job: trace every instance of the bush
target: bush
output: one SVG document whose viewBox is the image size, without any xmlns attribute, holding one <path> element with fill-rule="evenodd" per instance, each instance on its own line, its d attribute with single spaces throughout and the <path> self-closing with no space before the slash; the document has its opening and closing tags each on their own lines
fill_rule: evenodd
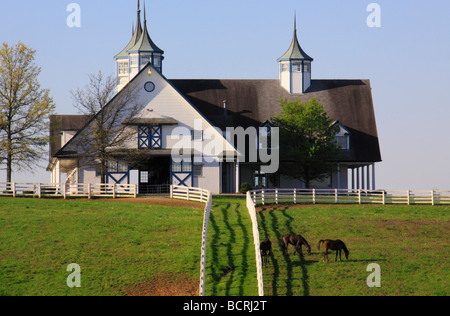
<svg viewBox="0 0 450 316">
<path fill-rule="evenodd" d="M 242 194 L 246 194 L 248 191 L 252 190 L 252 186 L 248 183 L 245 182 L 241 184 L 240 191 L 238 191 Z"/>
</svg>

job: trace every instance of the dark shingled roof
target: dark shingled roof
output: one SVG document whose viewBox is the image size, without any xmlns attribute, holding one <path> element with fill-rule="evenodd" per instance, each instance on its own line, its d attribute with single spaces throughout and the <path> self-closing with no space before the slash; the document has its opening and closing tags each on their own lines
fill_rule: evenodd
<svg viewBox="0 0 450 316">
<path fill-rule="evenodd" d="M 312 80 L 311 86 L 305 94 L 291 95 L 281 87 L 278 80 L 170 80 L 173 86 L 182 94 L 214 125 L 223 129 L 227 126 L 257 127 L 282 111 L 278 102 L 283 98 L 293 101 L 297 98 L 304 102 L 312 98 L 318 99 L 333 120 L 339 120 L 351 133 L 350 150 L 345 152 L 342 159 L 343 162 L 381 162 L 381 157 L 370 83 L 370 80 Z M 223 106 L 225 100 L 227 105 L 227 114 L 225 117 Z"/>
<path fill-rule="evenodd" d="M 60 133 L 63 131 L 79 131 L 90 121 L 91 117 L 90 115 L 51 115 L 50 118 L 50 162 L 53 156 L 61 149 L 61 138 Z"/>
</svg>

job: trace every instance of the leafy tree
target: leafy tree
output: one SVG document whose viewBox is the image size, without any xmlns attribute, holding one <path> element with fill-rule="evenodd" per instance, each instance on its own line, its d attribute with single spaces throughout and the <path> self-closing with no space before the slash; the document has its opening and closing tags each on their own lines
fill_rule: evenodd
<svg viewBox="0 0 450 316">
<path fill-rule="evenodd" d="M 303 103 L 297 99 L 293 103 L 283 99 L 279 102 L 282 109 L 281 115 L 272 117 L 271 120 L 274 125 L 280 128 L 280 151 L 283 155 L 283 160 L 280 166 L 280 173 L 304 182 L 306 187 L 310 188 L 312 180 L 323 180 L 329 176 L 331 172 L 335 170 L 340 152 L 335 140 L 337 131 L 337 127 L 333 126 L 333 122 L 328 116 L 326 111 L 317 99 L 312 99 L 308 102 Z"/>
<path fill-rule="evenodd" d="M 132 138 L 137 135 L 137 131 L 123 124 L 124 121 L 129 120 L 137 115 L 142 106 L 136 102 L 136 86 L 132 83 L 116 95 L 117 81 L 113 76 L 104 76 L 100 70 L 97 74 L 91 74 L 89 77 L 89 83 L 85 88 L 76 90 L 71 92 L 75 107 L 82 113 L 92 117 L 92 121 L 78 136 L 76 145 L 80 160 L 83 159 L 83 165 L 92 167 L 100 171 L 101 179 L 101 183 L 106 183 L 107 168 L 108 162 L 116 159 L 117 155 L 117 151 L 127 155 L 126 144 L 132 141 Z"/>
<path fill-rule="evenodd" d="M 41 68 L 34 63 L 36 52 L 20 42 L 13 47 L 4 42 L 0 50 L 0 163 L 6 164 L 6 181 L 11 183 L 13 166 L 20 170 L 26 169 L 32 171 L 31 167 L 36 166 L 45 153 L 45 147 L 48 143 L 48 117 L 54 110 L 55 106 L 48 89 L 41 89 L 38 78 Z"/>
</svg>

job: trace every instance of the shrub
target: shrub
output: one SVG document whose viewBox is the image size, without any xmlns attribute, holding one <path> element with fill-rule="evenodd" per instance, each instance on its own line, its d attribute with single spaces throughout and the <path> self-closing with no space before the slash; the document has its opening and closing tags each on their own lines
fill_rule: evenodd
<svg viewBox="0 0 450 316">
<path fill-rule="evenodd" d="M 252 190 L 252 188 L 250 184 L 245 182 L 241 184 L 240 191 L 238 191 L 242 194 L 246 194 L 248 191 Z"/>
</svg>

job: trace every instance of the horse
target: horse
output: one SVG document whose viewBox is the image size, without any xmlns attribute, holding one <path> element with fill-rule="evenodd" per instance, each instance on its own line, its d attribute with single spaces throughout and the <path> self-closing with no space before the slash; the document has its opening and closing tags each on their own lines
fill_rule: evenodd
<svg viewBox="0 0 450 316">
<path fill-rule="evenodd" d="M 269 263 L 269 257 L 272 252 L 272 244 L 269 238 L 267 238 L 267 239 L 260 243 L 260 250 L 263 261 L 264 266 L 268 265 Z"/>
<path fill-rule="evenodd" d="M 323 262 L 325 262 L 325 258 L 329 263 L 328 255 L 328 251 L 331 250 L 336 251 L 336 255 L 335 262 L 337 262 L 338 252 L 339 254 L 340 261 L 342 261 L 341 254 L 342 250 L 344 251 L 345 257 L 348 261 L 349 253 L 349 251 L 346 246 L 344 242 L 340 240 L 320 240 L 318 245 L 318 249 L 320 252 L 320 247 L 322 243 L 325 250 L 323 257 Z"/>
<path fill-rule="evenodd" d="M 288 235 L 283 236 L 282 240 L 282 244 L 283 254 L 288 255 L 288 248 L 289 244 L 295 246 L 295 250 L 294 255 L 298 252 L 301 256 L 303 256 L 302 249 L 302 245 L 305 245 L 307 253 L 310 255 L 311 253 L 311 248 L 305 238 L 300 235 L 286 234 Z"/>
</svg>

